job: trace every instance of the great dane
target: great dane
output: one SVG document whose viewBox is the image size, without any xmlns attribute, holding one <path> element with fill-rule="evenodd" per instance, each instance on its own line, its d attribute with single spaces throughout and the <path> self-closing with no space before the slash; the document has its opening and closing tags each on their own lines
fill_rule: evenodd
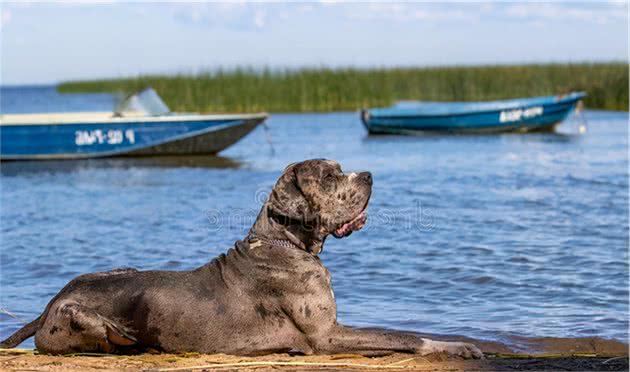
<svg viewBox="0 0 630 372">
<path fill-rule="evenodd" d="M 362 228 L 367 219 L 366 210 L 372 189 L 372 175 L 368 172 L 344 174 L 336 161 L 315 159 L 289 165 L 275 185 L 245 240 L 236 242 L 235 246 L 206 264 L 191 271 L 140 271 L 133 269 L 119 269 L 107 272 L 82 275 L 72 280 L 52 299 L 39 317 L 2 342 L 1 347 L 14 347 L 33 334 L 38 351 L 56 354 L 79 352 L 135 353 L 150 350 L 173 353 L 180 352 L 223 353 L 239 355 L 254 355 L 289 352 L 313 354 L 355 353 L 372 356 L 396 352 L 425 354 L 435 352 L 445 352 L 467 358 L 481 358 L 484 354 L 470 343 L 435 341 L 404 332 L 354 329 L 337 323 L 335 298 L 332 290 L 330 274 L 318 256 L 328 235 L 343 238 Z"/>
</svg>

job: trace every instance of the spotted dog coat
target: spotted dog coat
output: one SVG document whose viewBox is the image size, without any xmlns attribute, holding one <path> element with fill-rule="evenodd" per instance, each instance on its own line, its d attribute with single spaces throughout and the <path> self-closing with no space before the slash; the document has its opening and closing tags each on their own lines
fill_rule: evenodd
<svg viewBox="0 0 630 372">
<path fill-rule="evenodd" d="M 123 269 L 79 276 L 66 285 L 48 304 L 42 315 L 3 342 L 1 347 L 13 347 L 34 334 L 37 350 L 49 353 L 92 352 L 133 353 L 151 350 L 175 353 L 186 351 L 251 355 L 293 351 L 307 354 L 320 353 L 354 353 L 374 355 L 402 352 L 425 354 L 436 351 L 444 351 L 466 357 L 482 357 L 481 352 L 472 344 L 433 341 L 402 332 L 352 329 L 338 324 L 330 274 L 318 257 L 328 236 L 344 237 L 361 228 L 366 221 L 365 211 L 372 191 L 372 178 L 369 172 L 344 174 L 337 162 L 325 160 L 309 160 L 288 166 L 274 187 L 245 240 L 236 242 L 234 247 L 206 264 L 192 271 L 142 271 Z"/>
</svg>

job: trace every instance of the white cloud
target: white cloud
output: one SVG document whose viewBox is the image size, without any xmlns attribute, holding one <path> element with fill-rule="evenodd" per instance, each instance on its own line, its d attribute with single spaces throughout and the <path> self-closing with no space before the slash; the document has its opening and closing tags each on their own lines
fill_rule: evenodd
<svg viewBox="0 0 630 372">
<path fill-rule="evenodd" d="M 10 23 L 12 18 L 12 14 L 11 10 L 7 9 L 1 9 L 0 12 L 0 27 L 5 27 Z"/>
<path fill-rule="evenodd" d="M 627 8 L 628 2 L 627 0 L 609 0 L 608 3 L 611 4 L 624 7 L 625 8 Z"/>
<path fill-rule="evenodd" d="M 260 10 L 257 10 L 254 15 L 253 20 L 254 25 L 259 29 L 264 27 L 265 25 L 265 19 L 266 15 L 264 11 Z"/>
<path fill-rule="evenodd" d="M 302 4 L 298 5 L 296 9 L 297 9 L 299 13 L 306 13 L 310 12 L 314 10 L 314 6 L 310 4 Z"/>
<path fill-rule="evenodd" d="M 349 18 L 377 20 L 378 19 L 394 21 L 412 21 L 416 20 L 431 21 L 451 20 L 455 21 L 468 19 L 469 20 L 479 20 L 478 5 L 472 7 L 468 4 L 459 4 L 458 10 L 450 4 L 422 3 L 370 3 L 366 6 L 356 7 L 352 7 L 348 13 Z M 484 12 L 488 9 L 484 7 Z M 464 11 L 462 7 L 466 8 Z"/>
<path fill-rule="evenodd" d="M 247 5 L 245 1 L 232 1 L 230 2 L 223 2 L 215 3 L 215 5 L 218 10 L 225 11 L 232 11 L 240 9 L 243 9 Z"/>
<path fill-rule="evenodd" d="M 536 21 L 570 20 L 601 24 L 611 21 L 628 19 L 628 2 L 594 3 L 545 2 L 537 1 L 531 2 L 503 2 L 457 3 L 447 2 L 443 3 L 421 2 L 417 3 L 405 2 L 372 2 L 364 4 L 340 4 L 346 6 L 346 17 L 353 19 L 380 20 L 398 21 L 402 22 L 411 21 L 479 21 L 488 17 L 511 18 Z"/>
<path fill-rule="evenodd" d="M 519 3 L 508 6 L 504 10 L 504 14 L 510 17 L 525 19 L 540 20 L 571 20 L 587 22 L 605 23 L 613 20 L 628 19 L 627 8 L 627 3 L 622 7 L 613 7 L 608 4 L 589 4 L 593 6 L 579 6 L 575 4 L 567 3 L 562 4 L 558 3 Z"/>
<path fill-rule="evenodd" d="M 267 24 L 267 14 L 264 6 L 255 3 L 235 2 L 228 2 L 224 3 L 176 3 L 170 4 L 174 9 L 175 18 L 185 24 L 195 24 L 234 30 L 237 31 L 249 31 L 261 29 Z"/>
</svg>

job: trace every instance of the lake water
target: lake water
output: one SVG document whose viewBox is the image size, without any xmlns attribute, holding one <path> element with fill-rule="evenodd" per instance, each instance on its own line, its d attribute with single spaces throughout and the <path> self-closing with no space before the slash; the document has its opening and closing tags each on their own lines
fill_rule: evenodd
<svg viewBox="0 0 630 372">
<path fill-rule="evenodd" d="M 588 132 L 577 135 L 578 120 L 572 117 L 553 134 L 472 136 L 368 137 L 355 113 L 303 114 L 275 114 L 267 121 L 274 152 L 266 141 L 262 126 L 218 157 L 1 163 L 0 305 L 26 321 L 36 317 L 51 298 L 68 280 L 82 273 L 132 266 L 143 269 L 187 270 L 203 264 L 245 236 L 269 190 L 287 163 L 321 157 L 339 160 L 346 171 L 371 170 L 375 180 L 367 227 L 344 240 L 329 239 L 321 258 L 331 272 L 341 322 L 358 326 L 374 326 L 509 341 L 511 336 L 598 336 L 628 341 L 628 113 L 587 111 Z M 2 112 L 19 112 L 111 109 L 114 99 L 108 94 L 58 95 L 52 87 L 2 89 Z M 19 327 L 19 321 L 0 313 L 0 339 Z"/>
</svg>

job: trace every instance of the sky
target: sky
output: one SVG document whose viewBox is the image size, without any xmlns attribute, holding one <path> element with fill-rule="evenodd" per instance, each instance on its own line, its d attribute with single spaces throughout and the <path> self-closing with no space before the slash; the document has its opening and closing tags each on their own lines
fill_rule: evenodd
<svg viewBox="0 0 630 372">
<path fill-rule="evenodd" d="M 378 2 L 348 3 L 331 1 L 317 2 L 270 3 L 226 2 L 221 3 L 141 2 L 16 2 L 1 1 L 0 6 L 0 85 L 48 84 L 71 80 L 124 77 L 151 74 L 197 73 L 214 69 L 241 66 L 264 67 L 301 67 L 305 66 L 356 67 L 465 65 L 599 61 L 628 61 L 628 2 L 452 2 L 432 3 Z"/>
</svg>

